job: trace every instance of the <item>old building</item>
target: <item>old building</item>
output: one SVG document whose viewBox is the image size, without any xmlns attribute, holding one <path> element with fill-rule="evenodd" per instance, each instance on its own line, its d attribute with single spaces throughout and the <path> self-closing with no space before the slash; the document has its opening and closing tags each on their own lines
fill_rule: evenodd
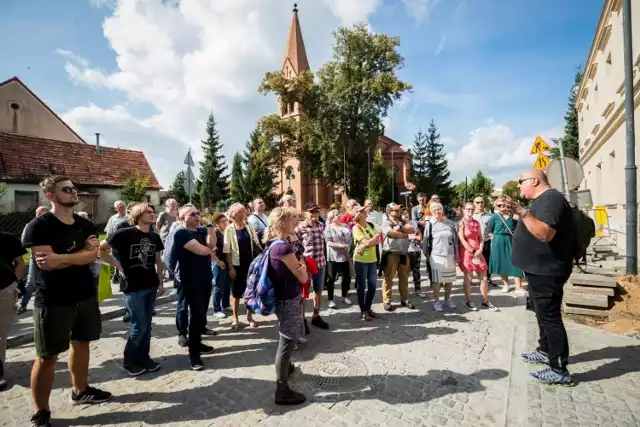
<svg viewBox="0 0 640 427">
<path fill-rule="evenodd" d="M 79 197 L 81 202 L 77 208 L 90 214 L 96 222 L 104 222 L 111 214 L 111 207 L 118 198 L 118 191 L 129 178 L 136 173 L 148 178 L 148 194 L 152 203 L 158 203 L 160 186 L 143 152 L 116 148 L 101 147 L 97 140 L 95 145 L 86 142 L 19 79 L 15 77 L 0 84 L 0 182 L 5 183 L 5 193 L 0 200 L 0 212 L 30 212 L 38 206 L 47 202 L 38 184 L 44 177 L 55 174 L 68 176 L 80 190 Z"/>
<path fill-rule="evenodd" d="M 321 181 L 306 176 L 299 170 L 300 166 L 298 160 L 291 158 L 286 161 L 285 165 L 283 189 L 279 186 L 274 190 L 278 195 L 284 191 L 295 196 L 297 207 L 301 209 L 306 202 L 312 201 L 325 208 L 335 201 L 344 201 L 348 196 L 344 194 L 341 187 L 328 185 Z M 285 76 L 293 78 L 310 69 L 298 15 L 298 9 L 294 7 L 292 19 L 282 67 L 282 72 Z M 396 197 L 398 201 L 405 200 L 400 198 L 399 192 L 405 191 L 409 179 L 410 167 L 410 154 L 406 148 L 397 142 L 386 136 L 382 136 L 376 147 L 377 152 L 381 150 L 385 166 L 396 168 Z M 286 109 L 283 115 L 279 105 L 278 110 L 282 116 L 294 120 L 299 116 L 301 105 L 296 103 Z M 363 164 L 363 170 L 367 168 L 367 164 Z"/>
<path fill-rule="evenodd" d="M 584 169 L 585 180 L 582 187 L 591 190 L 594 206 L 607 206 L 611 236 L 620 248 L 625 246 L 625 226 L 626 216 L 625 191 L 626 137 L 625 126 L 624 89 L 622 0 L 605 0 L 602 12 L 584 70 L 584 77 L 578 89 L 577 105 L 579 125 L 579 152 L 580 162 Z M 640 110 L 638 106 L 640 99 L 640 13 L 640 6 L 634 1 L 632 6 L 634 75 L 634 94 L 636 121 L 636 138 L 640 137 Z M 636 141 L 636 162 L 640 157 L 640 150 Z"/>
</svg>

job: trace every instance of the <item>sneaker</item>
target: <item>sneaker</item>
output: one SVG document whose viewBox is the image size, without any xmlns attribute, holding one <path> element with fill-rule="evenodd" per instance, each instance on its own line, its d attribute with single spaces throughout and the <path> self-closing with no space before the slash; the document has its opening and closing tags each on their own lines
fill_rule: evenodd
<svg viewBox="0 0 640 427">
<path fill-rule="evenodd" d="M 409 301 L 404 301 L 406 302 L 402 302 L 401 305 L 402 306 L 412 310 L 416 309 L 415 308 L 415 306 Z"/>
<path fill-rule="evenodd" d="M 348 298 L 346 296 L 343 300 L 344 304 L 348 305 L 352 305 L 352 301 Z"/>
<path fill-rule="evenodd" d="M 418 292 L 416 292 L 415 295 L 420 298 L 425 298 L 426 296 L 426 294 L 420 291 Z"/>
<path fill-rule="evenodd" d="M 289 388 L 288 384 L 278 382 L 275 394 L 275 405 L 298 405 L 304 403 L 306 400 L 306 396 Z"/>
<path fill-rule="evenodd" d="M 504 284 L 501 291 L 503 293 L 508 293 L 510 290 L 510 286 L 508 284 Z"/>
<path fill-rule="evenodd" d="M 478 311 L 478 309 L 474 302 L 472 301 L 467 301 L 465 304 L 466 307 L 471 311 Z"/>
<path fill-rule="evenodd" d="M 551 385 L 560 385 L 564 386 L 571 387 L 575 386 L 575 382 L 570 374 L 567 370 L 561 371 L 557 371 L 549 367 L 541 371 L 529 374 L 537 381 L 542 384 Z"/>
<path fill-rule="evenodd" d="M 485 308 L 495 312 L 499 311 L 500 310 L 491 303 L 492 302 L 486 301 L 488 302 L 483 302 L 482 305 Z"/>
<path fill-rule="evenodd" d="M 332 300 L 331 299 L 328 303 L 328 308 L 333 309 L 335 309 L 337 307 L 336 303 Z"/>
<path fill-rule="evenodd" d="M 144 374 L 146 371 L 145 367 L 144 367 L 140 365 L 125 365 L 123 364 L 122 368 L 129 376 L 134 377 Z"/>
<path fill-rule="evenodd" d="M 205 328 L 202 333 L 202 335 L 209 336 L 213 336 L 217 335 L 217 333 L 216 331 L 211 329 Z"/>
<path fill-rule="evenodd" d="M 391 312 L 395 310 L 391 303 L 384 303 L 383 305 L 383 309 L 386 311 Z"/>
<path fill-rule="evenodd" d="M 211 346 L 206 345 L 202 343 L 201 342 L 199 346 L 197 346 L 197 350 L 199 354 L 210 354 L 214 352 L 214 348 Z"/>
<path fill-rule="evenodd" d="M 453 310 L 457 308 L 457 305 L 450 299 L 446 299 L 445 302 L 445 304 L 448 308 Z"/>
<path fill-rule="evenodd" d="M 20 315 L 26 312 L 27 308 L 22 306 L 20 306 L 17 310 L 17 315 Z"/>
<path fill-rule="evenodd" d="M 319 315 L 317 316 L 313 316 L 311 323 L 313 325 L 321 329 L 329 330 L 329 326 Z"/>
<path fill-rule="evenodd" d="M 549 359 L 547 354 L 539 350 L 534 351 L 529 353 L 525 353 L 521 355 L 522 360 L 527 363 L 538 364 L 549 364 Z"/>
<path fill-rule="evenodd" d="M 178 337 L 178 345 L 182 347 L 187 347 L 188 345 L 188 338 L 186 335 L 180 334 Z"/>
<path fill-rule="evenodd" d="M 298 343 L 303 344 L 309 343 L 308 342 L 308 340 L 306 338 L 302 337 L 301 336 L 298 340 Z"/>
<path fill-rule="evenodd" d="M 366 321 L 370 321 L 372 320 L 368 313 L 366 312 L 362 312 L 361 315 L 361 320 Z"/>
<path fill-rule="evenodd" d="M 214 312 L 213 316 L 216 318 L 223 319 L 221 318 L 226 318 L 227 316 L 224 312 L 220 311 L 221 312 Z"/>
<path fill-rule="evenodd" d="M 102 403 L 108 401 L 112 398 L 112 394 L 98 389 L 90 386 L 87 386 L 85 390 L 78 394 L 72 391 L 71 396 L 71 403 L 75 405 L 84 404 L 97 404 Z"/>
<path fill-rule="evenodd" d="M 304 319 L 304 325 L 305 335 L 309 335 L 311 332 L 308 323 L 307 319 Z"/>
<path fill-rule="evenodd" d="M 200 371 L 204 369 L 204 366 L 201 358 L 199 354 L 190 354 L 189 357 L 189 363 L 192 370 L 196 371 Z"/>
<path fill-rule="evenodd" d="M 375 318 L 379 318 L 379 315 L 372 311 L 373 310 L 368 310 L 367 313 L 368 314 L 370 318 L 375 319 Z"/>
<path fill-rule="evenodd" d="M 443 312 L 443 306 L 441 302 L 440 301 L 436 301 L 433 303 L 433 307 L 434 311 L 439 312 Z"/>
<path fill-rule="evenodd" d="M 0 391 L 3 391 L 7 389 L 8 385 L 7 381 L 2 378 L 0 378 Z"/>
<path fill-rule="evenodd" d="M 124 323 L 128 323 L 131 322 L 131 318 L 130 314 L 126 313 L 122 320 Z"/>
<path fill-rule="evenodd" d="M 31 427 L 52 427 L 51 420 L 51 412 L 47 410 L 40 410 L 31 417 Z"/>
<path fill-rule="evenodd" d="M 528 297 L 528 292 L 523 289 L 518 289 L 520 290 L 516 290 L 513 295 L 515 296 L 513 297 Z"/>
<path fill-rule="evenodd" d="M 147 361 L 143 363 L 143 366 L 147 372 L 154 372 L 160 369 L 161 365 L 156 362 L 152 359 L 148 359 Z"/>
</svg>

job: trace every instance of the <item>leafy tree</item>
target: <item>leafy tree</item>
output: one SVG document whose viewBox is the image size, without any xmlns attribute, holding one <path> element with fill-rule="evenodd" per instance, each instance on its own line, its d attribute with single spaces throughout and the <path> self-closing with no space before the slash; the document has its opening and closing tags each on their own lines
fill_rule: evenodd
<svg viewBox="0 0 640 427">
<path fill-rule="evenodd" d="M 140 202 L 149 200 L 147 190 L 148 188 L 149 176 L 142 176 L 137 171 L 135 175 L 130 177 L 119 190 L 119 196 L 125 203 L 134 202 Z"/>
<path fill-rule="evenodd" d="M 172 184 L 169 189 L 169 197 L 175 199 L 177 203 L 181 206 L 189 202 L 189 197 L 185 188 L 185 175 L 184 171 L 180 171 L 176 176 Z"/>
<path fill-rule="evenodd" d="M 381 152 L 377 151 L 373 158 L 371 168 L 371 173 L 367 189 L 366 198 L 371 200 L 374 206 L 381 206 L 391 199 L 392 192 L 391 187 L 393 184 L 393 169 L 388 169 L 384 166 Z"/>
<path fill-rule="evenodd" d="M 235 202 L 240 202 L 244 204 L 249 203 L 249 197 L 245 190 L 244 176 L 243 163 L 243 158 L 241 153 L 237 152 L 234 156 L 232 164 L 231 181 L 231 199 Z"/>
<path fill-rule="evenodd" d="M 576 103 L 578 96 L 577 92 L 583 77 L 583 72 L 580 67 L 575 74 L 574 83 L 569 96 L 568 106 L 564 117 L 565 121 L 564 136 L 561 138 L 555 138 L 552 140 L 556 145 L 563 144 L 564 154 L 567 157 L 579 160 L 579 129 L 578 116 L 576 108 Z M 550 157 L 557 160 L 560 156 L 560 152 L 559 148 L 555 147 L 551 151 Z"/>
<path fill-rule="evenodd" d="M 453 195 L 453 190 L 451 186 L 450 174 L 443 145 L 440 141 L 440 135 L 433 119 L 432 119 L 427 130 L 426 143 L 426 166 L 428 182 L 430 186 L 424 190 L 429 194 L 438 194 L 444 203 L 450 202 Z"/>
<path fill-rule="evenodd" d="M 494 182 L 479 170 L 473 178 L 469 181 L 465 180 L 456 185 L 455 190 L 454 204 L 463 204 L 472 201 L 473 198 L 480 196 L 484 198 L 486 207 L 491 205 L 491 194 L 493 193 L 495 186 Z"/>
<path fill-rule="evenodd" d="M 210 114 L 206 126 L 207 139 L 202 141 L 202 146 L 204 154 L 204 159 L 200 164 L 200 177 L 201 185 L 199 194 L 203 208 L 213 208 L 219 200 L 228 198 L 228 182 L 229 176 L 226 172 L 227 168 L 224 157 L 221 153 L 222 147 L 213 114 Z"/>
<path fill-rule="evenodd" d="M 272 193 L 277 184 L 277 174 L 274 165 L 274 160 L 269 151 L 271 144 L 267 141 L 263 141 L 259 125 L 251 132 L 249 139 L 246 144 L 246 149 L 244 153 L 243 164 L 245 172 L 244 183 L 244 189 L 249 199 L 254 199 L 261 196 L 264 199 L 267 206 L 272 207 L 276 205 L 276 195 Z"/>
<path fill-rule="evenodd" d="M 419 130 L 414 139 L 414 143 L 411 152 L 411 179 L 413 184 L 416 185 L 418 191 L 423 192 L 429 191 L 432 187 L 429 179 L 427 141 L 427 136 Z"/>
</svg>

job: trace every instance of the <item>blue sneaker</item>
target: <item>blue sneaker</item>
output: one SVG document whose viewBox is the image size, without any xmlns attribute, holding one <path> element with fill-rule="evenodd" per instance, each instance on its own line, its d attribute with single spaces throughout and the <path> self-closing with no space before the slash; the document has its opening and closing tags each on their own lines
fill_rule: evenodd
<svg viewBox="0 0 640 427">
<path fill-rule="evenodd" d="M 544 364 L 549 365 L 549 359 L 547 354 L 540 351 L 541 350 L 536 350 L 530 353 L 525 353 L 520 356 L 526 363 L 539 364 Z"/>
<path fill-rule="evenodd" d="M 560 372 L 556 371 L 551 368 L 546 368 L 544 370 L 530 374 L 536 381 L 542 384 L 549 385 L 560 385 L 570 387 L 576 386 L 572 377 L 568 371 Z"/>
</svg>

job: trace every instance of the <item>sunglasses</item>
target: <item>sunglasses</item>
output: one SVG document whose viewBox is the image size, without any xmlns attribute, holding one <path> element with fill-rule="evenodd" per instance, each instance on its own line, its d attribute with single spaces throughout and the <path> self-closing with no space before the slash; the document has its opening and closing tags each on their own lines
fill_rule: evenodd
<svg viewBox="0 0 640 427">
<path fill-rule="evenodd" d="M 484 204 L 484 201 L 476 201 L 473 203 L 478 204 Z"/>
<path fill-rule="evenodd" d="M 193 211 L 189 213 L 188 216 L 193 217 L 200 217 L 200 212 L 197 211 Z"/>
<path fill-rule="evenodd" d="M 66 194 L 77 194 L 78 192 L 78 188 L 74 186 L 68 186 L 61 188 L 61 191 Z"/>
<path fill-rule="evenodd" d="M 532 180 L 537 178 L 530 177 L 530 178 L 519 179 L 518 181 L 519 185 L 521 185 L 525 182 L 529 180 Z"/>
</svg>

